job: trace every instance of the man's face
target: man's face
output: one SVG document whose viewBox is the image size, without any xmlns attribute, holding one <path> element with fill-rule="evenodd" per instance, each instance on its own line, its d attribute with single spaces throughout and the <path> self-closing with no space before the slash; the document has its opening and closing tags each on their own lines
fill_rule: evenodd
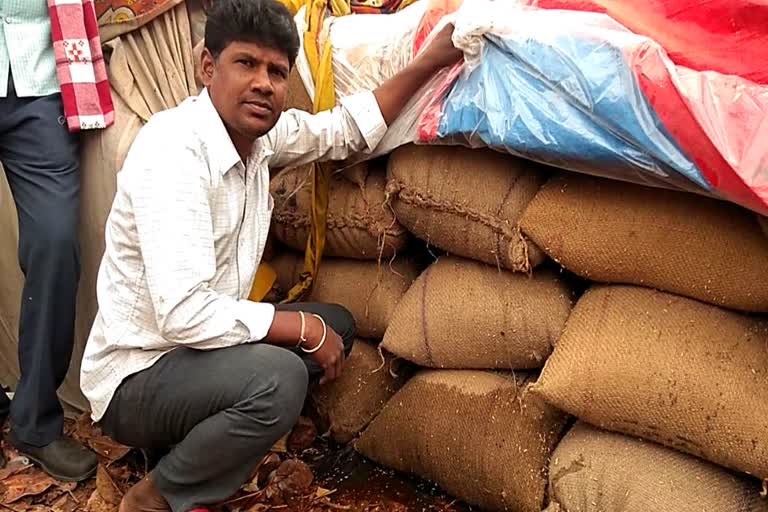
<svg viewBox="0 0 768 512">
<path fill-rule="evenodd" d="M 251 142 L 267 133 L 277 122 L 284 106 L 290 69 L 288 57 L 281 51 L 249 42 L 235 41 L 227 46 L 215 60 L 206 48 L 203 53 L 201 66 L 203 82 L 208 89 L 212 101 L 222 119 L 233 137 L 245 139 Z"/>
</svg>

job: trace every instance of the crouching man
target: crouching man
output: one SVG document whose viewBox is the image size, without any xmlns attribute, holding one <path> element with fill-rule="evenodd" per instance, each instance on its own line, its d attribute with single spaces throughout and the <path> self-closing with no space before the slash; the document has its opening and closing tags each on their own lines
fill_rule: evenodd
<svg viewBox="0 0 768 512">
<path fill-rule="evenodd" d="M 268 233 L 273 204 L 269 192 L 269 167 L 288 167 L 325 159 L 343 159 L 351 152 L 375 147 L 412 94 L 439 69 L 461 58 L 451 42 L 449 26 L 404 70 L 372 92 L 346 97 L 336 109 L 315 115 L 283 110 L 289 74 L 299 51 L 299 35 L 288 10 L 274 0 L 219 0 L 213 2 L 207 21 L 201 68 L 206 89 L 177 107 L 155 115 L 139 133 L 118 176 L 118 189 L 106 227 L 106 244 L 97 284 L 99 310 L 83 357 L 81 381 L 94 418 L 108 435 L 129 446 L 152 449 L 172 447 L 147 478 L 129 490 L 120 506 L 120 512 L 190 512 L 229 498 L 246 481 L 255 464 L 297 421 L 310 381 L 328 382 L 339 376 L 354 335 L 354 318 L 340 306 L 308 303 L 281 307 L 246 300 Z"/>
</svg>

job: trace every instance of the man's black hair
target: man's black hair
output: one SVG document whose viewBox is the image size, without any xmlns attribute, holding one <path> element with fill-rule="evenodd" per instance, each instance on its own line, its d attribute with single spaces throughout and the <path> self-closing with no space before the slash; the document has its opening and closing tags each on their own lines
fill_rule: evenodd
<svg viewBox="0 0 768 512">
<path fill-rule="evenodd" d="M 231 43 L 235 41 L 251 42 L 286 53 L 292 68 L 297 57 L 300 45 L 298 32 L 290 12 L 283 4 L 275 0 L 209 0 L 206 4 L 207 19 L 205 29 L 205 45 L 215 59 Z"/>
</svg>

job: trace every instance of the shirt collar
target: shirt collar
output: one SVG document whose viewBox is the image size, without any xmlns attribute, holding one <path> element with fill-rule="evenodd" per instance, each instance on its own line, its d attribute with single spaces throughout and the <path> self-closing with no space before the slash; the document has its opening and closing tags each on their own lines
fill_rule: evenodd
<svg viewBox="0 0 768 512">
<path fill-rule="evenodd" d="M 245 166 L 230 137 L 222 120 L 210 98 L 207 88 L 204 88 L 200 93 L 196 102 L 199 106 L 201 123 L 204 133 L 205 150 L 211 165 L 216 165 L 223 176 L 232 169 L 240 166 L 245 170 Z M 257 139 L 253 145 L 249 159 L 253 161 L 258 161 L 274 153 L 262 143 L 261 139 Z"/>
</svg>

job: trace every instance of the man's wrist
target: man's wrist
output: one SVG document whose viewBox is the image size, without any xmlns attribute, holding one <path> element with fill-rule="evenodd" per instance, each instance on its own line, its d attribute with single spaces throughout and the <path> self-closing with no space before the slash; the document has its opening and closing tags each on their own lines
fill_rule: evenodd
<svg viewBox="0 0 768 512">
<path fill-rule="evenodd" d="M 306 341 L 301 344 L 302 348 L 310 350 L 316 347 L 321 341 L 323 334 L 323 326 L 321 321 L 313 315 L 305 313 L 306 323 L 306 328 L 305 337 Z"/>
<path fill-rule="evenodd" d="M 411 68 L 414 73 L 420 76 L 429 77 L 442 68 L 438 60 L 432 57 L 430 53 L 427 50 L 426 52 L 418 54 L 411 63 Z"/>
</svg>

